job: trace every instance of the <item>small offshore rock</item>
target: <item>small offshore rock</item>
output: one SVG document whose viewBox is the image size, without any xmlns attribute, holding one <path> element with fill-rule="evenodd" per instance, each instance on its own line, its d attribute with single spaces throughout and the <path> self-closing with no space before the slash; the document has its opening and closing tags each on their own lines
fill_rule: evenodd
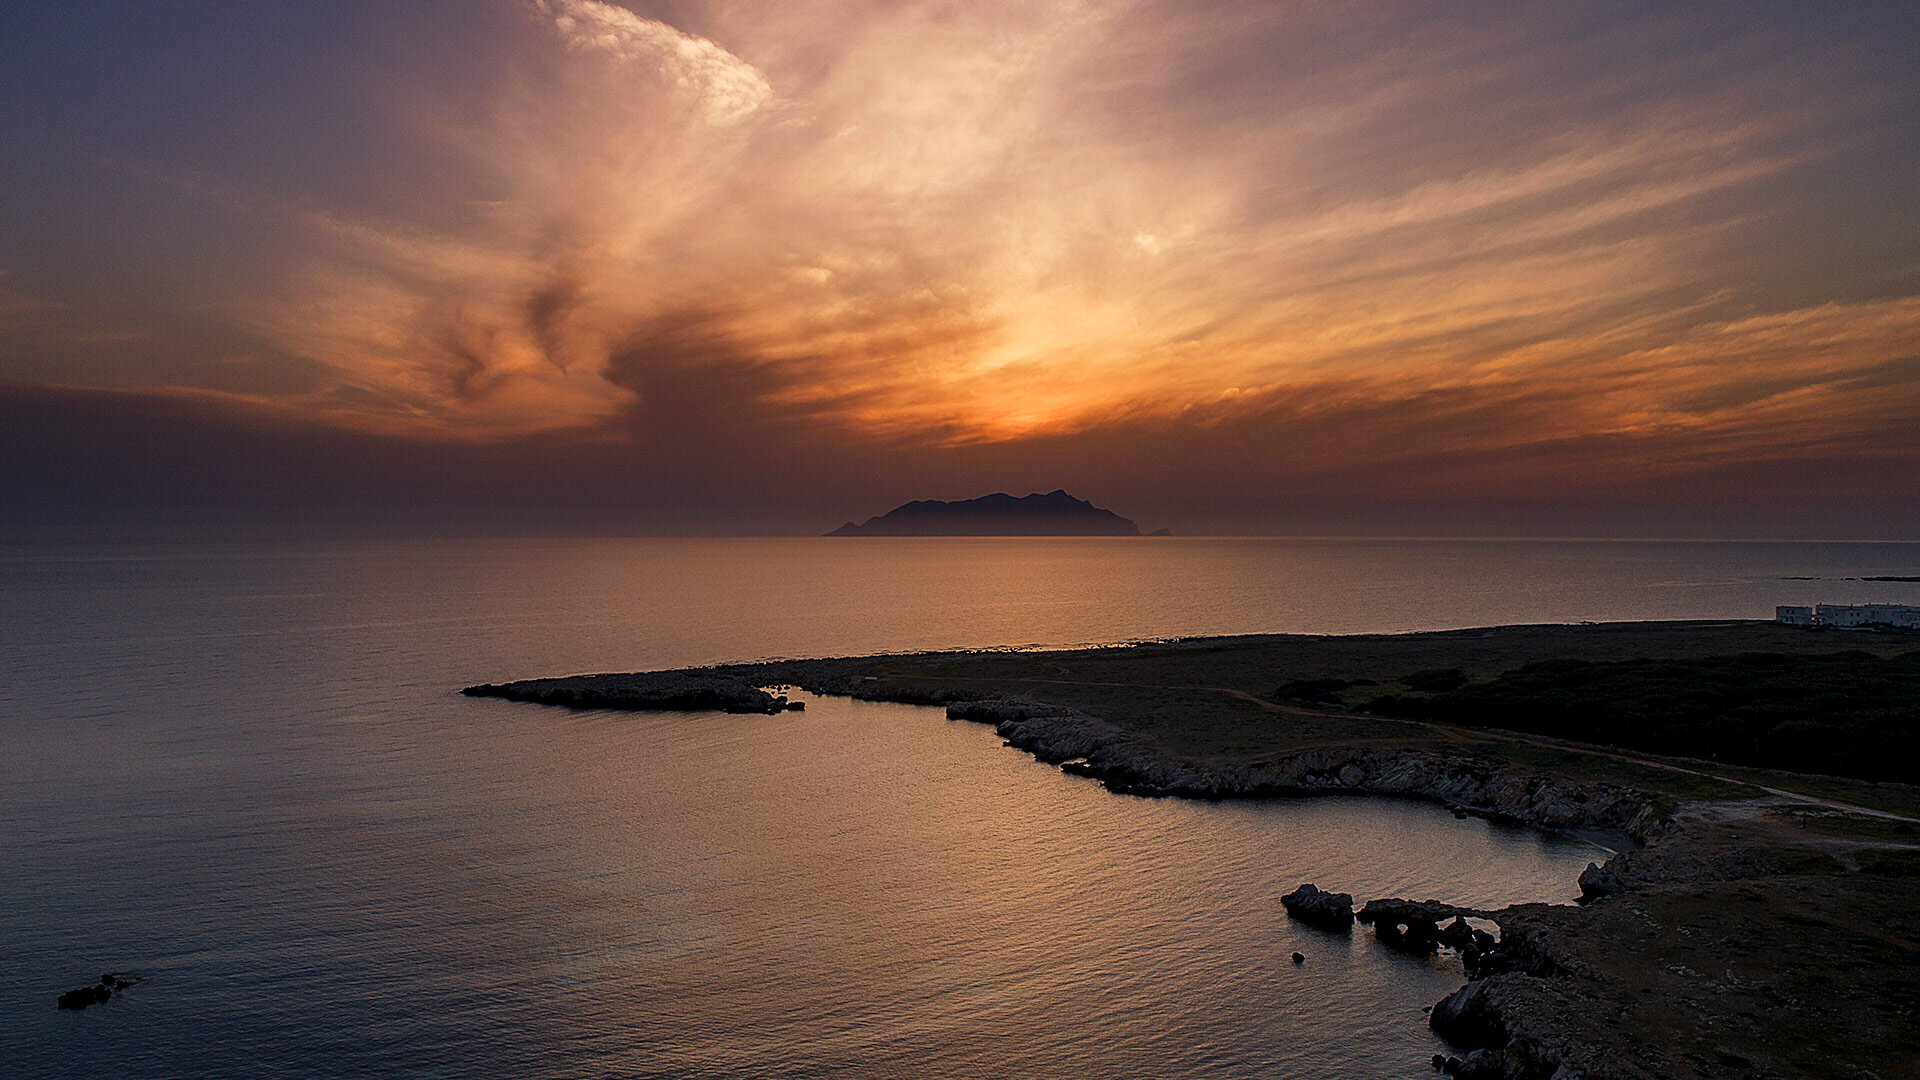
<svg viewBox="0 0 1920 1080">
<path fill-rule="evenodd" d="M 73 1010 L 83 1010 L 91 1005 L 104 1003 L 111 998 L 112 992 L 108 986 L 96 984 L 76 989 L 58 996 L 56 1002 L 58 1009 Z"/>
<path fill-rule="evenodd" d="M 1351 894 L 1322 892 L 1313 883 L 1306 883 L 1280 899 L 1290 917 L 1322 928 L 1343 931 L 1350 930 L 1354 917 Z"/>
<path fill-rule="evenodd" d="M 1300 965 L 1304 964 L 1305 956 L 1299 952 L 1294 952 L 1291 957 L 1292 961 L 1295 965 Z"/>
<path fill-rule="evenodd" d="M 1437 1053 L 1432 1056 L 1431 1063 L 1433 1069 L 1440 1070 L 1444 1068 L 1446 1063 L 1446 1059 L 1445 1055 Z"/>
</svg>

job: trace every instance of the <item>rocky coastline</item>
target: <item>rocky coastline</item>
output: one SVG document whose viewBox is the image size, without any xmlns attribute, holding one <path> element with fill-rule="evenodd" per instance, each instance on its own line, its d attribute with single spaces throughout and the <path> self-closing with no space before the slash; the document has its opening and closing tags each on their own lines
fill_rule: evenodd
<svg viewBox="0 0 1920 1080">
<path fill-rule="evenodd" d="M 639 676 L 595 676 L 471 687 L 465 693 L 586 708 L 715 708 L 768 713 L 799 705 L 762 687 L 790 687 L 869 700 L 943 706 L 950 719 L 991 725 L 1005 744 L 1125 795 L 1206 799 L 1366 796 L 1434 801 L 1464 815 L 1601 840 L 1621 853 L 1579 875 L 1580 905 L 1524 905 L 1482 912 L 1429 901 L 1375 898 L 1355 913 L 1352 897 L 1305 886 L 1281 899 L 1289 916 L 1334 933 L 1368 924 L 1383 946 L 1418 952 L 1449 949 L 1461 958 L 1467 983 L 1432 1007 L 1428 1023 L 1460 1056 L 1435 1055 L 1434 1067 L 1475 1080 L 1637 1080 L 1658 1077 L 1890 1077 L 1920 1073 L 1920 912 L 1913 900 L 1920 864 L 1920 832 L 1904 788 L 1845 788 L 1846 797 L 1900 805 L 1871 831 L 1841 803 L 1790 795 L 1785 773 L 1740 783 L 1699 771 L 1699 763 L 1658 767 L 1607 749 L 1305 708 L 1260 698 L 1274 666 L 1304 652 L 1342 650 L 1341 662 L 1415 667 L 1415 660 L 1379 659 L 1367 650 L 1421 650 L 1419 663 L 1474 655 L 1492 637 L 1506 658 L 1531 650 L 1622 649 L 1621 640 L 1703 649 L 1777 638 L 1767 628 L 1644 624 L 1594 629 L 1514 628 L 1393 640 L 1266 639 L 1047 654 L 942 654 L 773 662 Z M 1823 793 L 1847 782 L 1808 777 Z M 1165 670 L 1179 685 L 1146 681 Z"/>
<path fill-rule="evenodd" d="M 1023 702 L 987 700 L 949 703 L 949 718 L 993 724 L 1004 742 L 1073 773 L 1095 778 L 1117 793 L 1209 799 L 1298 797 L 1341 794 L 1435 801 L 1469 814 L 1554 832 L 1602 831 L 1624 835 L 1636 844 L 1656 843 L 1677 829 L 1657 798 L 1634 789 L 1602 784 L 1565 784 L 1481 757 L 1448 757 L 1387 747 L 1320 747 L 1273 761 L 1202 763 L 1172 759 L 1161 748 L 1093 717 Z M 1442 946 L 1456 950 L 1471 981 L 1432 1007 L 1429 1026 L 1465 1057 L 1436 1057 L 1435 1065 L 1458 1080 L 1597 1080 L 1616 1075 L 1605 1062 L 1582 1060 L 1580 1031 L 1569 1015 L 1586 1012 L 1548 978 L 1569 964 L 1554 950 L 1551 908 L 1541 904 L 1489 913 L 1430 901 L 1372 899 L 1356 916 L 1350 894 L 1324 892 L 1309 883 L 1281 898 L 1289 916 L 1327 931 L 1346 932 L 1355 921 L 1372 926 L 1381 944 L 1404 951 L 1429 952 Z M 1622 890 L 1621 872 L 1610 859 L 1605 867 L 1591 864 L 1578 881 L 1585 898 Z M 1467 917 L 1492 920 L 1501 929 L 1498 937 L 1470 926 Z"/>
<path fill-rule="evenodd" d="M 1830 914 L 1841 897 L 1889 904 L 1906 934 L 1917 928 L 1910 896 L 1895 867 L 1892 878 L 1836 879 L 1833 855 L 1781 825 L 1768 802 L 1682 807 L 1671 798 L 1621 785 L 1569 782 L 1483 755 L 1380 746 L 1320 747 L 1260 761 L 1184 761 L 1148 739 L 1082 713 L 1031 702 L 980 700 L 949 703 L 950 718 L 993 724 L 1005 743 L 1126 794 L 1212 799 L 1356 795 L 1427 800 L 1470 814 L 1550 832 L 1611 835 L 1623 850 L 1602 864 L 1590 864 L 1578 879 L 1582 906 L 1531 904 L 1484 912 L 1429 900 L 1375 899 L 1354 913 L 1351 897 L 1306 885 L 1281 899 L 1291 917 L 1335 933 L 1361 922 L 1387 947 L 1416 952 L 1452 949 L 1470 981 L 1431 1009 L 1429 1026 L 1464 1056 L 1436 1058 L 1435 1065 L 1458 1080 L 1619 1080 L 1679 1076 L 1742 1078 L 1769 1075 L 1883 1075 L 1870 1071 L 1822 1069 L 1811 1056 L 1785 1054 L 1770 1012 L 1841 1034 L 1853 1046 L 1885 1035 L 1878 1018 L 1836 997 L 1817 1004 L 1769 985 L 1766 976 L 1737 974 L 1740 966 L 1817 981 L 1830 961 L 1821 953 L 1838 928 Z M 1793 906 L 1756 925 L 1750 916 L 1782 882 L 1794 882 Z M 1920 998 L 1920 975 L 1898 984 L 1882 1003 L 1911 1017 Z M 1636 1015 L 1649 1025 L 1676 1028 L 1670 1048 L 1634 1036 L 1620 1021 Z M 1469 918 L 1491 921 L 1498 935 L 1471 926 Z M 1892 952 L 1912 954 L 1909 939 L 1892 943 Z M 1705 975 L 1711 963 L 1724 966 L 1718 983 Z M 1887 949 L 1852 936 L 1851 948 Z"/>
<path fill-rule="evenodd" d="M 1005 743 L 1074 774 L 1097 779 L 1115 793 L 1204 799 L 1271 798 L 1350 794 L 1437 801 L 1456 812 L 1549 831 L 1610 834 L 1641 845 L 1659 837 L 1671 824 L 1656 796 L 1615 784 L 1561 782 L 1485 756 L 1439 754 L 1389 746 L 1319 747 L 1258 762 L 1182 760 L 1152 741 L 1089 715 L 1028 702 L 976 700 L 948 703 L 948 718 L 992 724 Z"/>
<path fill-rule="evenodd" d="M 1181 760 L 1146 739 L 1085 713 L 1030 701 L 966 698 L 962 690 L 816 684 L 808 689 L 919 705 L 942 704 L 952 720 L 990 724 L 1006 744 L 1125 795 L 1222 800 L 1353 795 L 1441 802 L 1456 812 L 1554 832 L 1603 832 L 1639 845 L 1659 840 L 1675 827 L 1656 797 L 1624 786 L 1559 782 L 1480 755 L 1447 756 L 1387 746 L 1323 747 L 1257 762 Z M 1568 1031 L 1531 1022 L 1543 978 L 1557 967 L 1545 933 L 1509 912 L 1478 912 L 1429 901 L 1373 900 L 1356 916 L 1348 894 L 1318 892 L 1309 884 L 1282 899 L 1290 915 L 1323 929 L 1343 931 L 1355 921 L 1372 925 L 1383 944 L 1409 951 L 1430 951 L 1440 945 L 1458 950 L 1473 981 L 1434 1007 L 1434 1031 L 1466 1053 L 1446 1066 L 1454 1077 L 1559 1080 L 1608 1075 L 1566 1069 Z M 668 672 L 654 675 L 608 675 L 469 686 L 462 693 L 581 708 L 652 709 L 722 709 L 729 712 L 774 713 L 803 705 L 734 677 Z M 1500 938 L 1470 928 L 1461 916 L 1489 917 L 1501 927 Z M 1590 867 L 1582 888 L 1602 868 Z"/>
</svg>

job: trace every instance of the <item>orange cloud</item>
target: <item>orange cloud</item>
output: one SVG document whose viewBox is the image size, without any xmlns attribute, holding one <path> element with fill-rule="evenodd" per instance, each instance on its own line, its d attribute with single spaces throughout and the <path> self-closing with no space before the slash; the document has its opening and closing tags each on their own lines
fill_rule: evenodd
<svg viewBox="0 0 1920 1080">
<path fill-rule="evenodd" d="M 431 213 L 304 205 L 285 275 L 224 301 L 249 330 L 325 374 L 311 391 L 273 395 L 272 405 L 366 431 L 478 442 L 560 431 L 623 439 L 679 409 L 726 421 L 806 423 L 864 445 L 975 446 L 1147 425 L 1218 429 L 1254 421 L 1315 434 L 1286 452 L 1327 467 L 1431 454 L 1524 454 L 1571 439 L 1613 441 L 1606 460 L 1652 469 L 1813 451 L 1917 412 L 1910 363 L 1920 336 L 1920 300 L 1842 280 L 1788 294 L 1741 268 L 1766 261 L 1779 199 L 1834 147 L 1821 134 L 1861 102 L 1830 99 L 1740 56 L 1677 66 L 1636 59 L 1695 32 L 1649 17 L 1602 41 L 1524 20 L 1483 27 L 1361 5 L 1252 5 L 1198 14 L 1159 4 L 808 2 L 701 6 L 698 35 L 600 0 L 530 0 L 514 62 L 490 73 L 487 109 L 457 114 L 421 85 L 413 113 L 430 118 L 422 153 L 453 164 L 468 183 Z"/>
</svg>

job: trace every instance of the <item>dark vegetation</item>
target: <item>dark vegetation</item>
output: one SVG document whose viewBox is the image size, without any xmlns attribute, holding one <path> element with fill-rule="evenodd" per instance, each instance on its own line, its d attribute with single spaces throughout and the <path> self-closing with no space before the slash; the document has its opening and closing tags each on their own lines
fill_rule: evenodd
<svg viewBox="0 0 1920 1080">
<path fill-rule="evenodd" d="M 1380 695 L 1366 705 L 1377 715 L 1434 720 L 1467 727 L 1498 728 L 1684 756 L 1874 780 L 1920 781 L 1920 650 L 1889 657 L 1853 650 L 1817 655 L 1754 653 L 1726 656 L 1598 661 L 1560 659 L 1529 663 L 1486 680 L 1426 694 Z M 1412 690 L 1440 687 L 1435 672 L 1400 680 Z"/>
<path fill-rule="evenodd" d="M 1452 691 L 1466 685 L 1469 681 L 1464 672 L 1457 668 L 1423 670 L 1402 678 L 1400 682 L 1410 690 L 1431 693 Z"/>
<path fill-rule="evenodd" d="M 1377 685 L 1374 680 L 1366 679 L 1312 678 L 1291 680 L 1278 688 L 1274 693 L 1276 700 L 1313 704 L 1339 704 L 1339 693 L 1352 687 Z"/>
</svg>

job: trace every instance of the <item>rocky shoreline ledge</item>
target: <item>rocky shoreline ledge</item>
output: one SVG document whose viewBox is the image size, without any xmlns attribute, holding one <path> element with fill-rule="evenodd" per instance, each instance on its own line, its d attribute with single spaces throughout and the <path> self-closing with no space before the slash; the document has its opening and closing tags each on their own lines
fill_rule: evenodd
<svg viewBox="0 0 1920 1080">
<path fill-rule="evenodd" d="M 718 711 L 740 714 L 776 714 L 783 711 L 803 709 L 805 704 L 767 691 L 744 680 L 696 672 L 655 672 L 647 673 L 607 674 L 525 680 L 501 684 L 482 684 L 465 687 L 459 692 L 470 697 L 494 697 L 517 701 L 577 708 L 599 708 L 635 711 Z"/>
<path fill-rule="evenodd" d="M 1249 762 L 1181 760 L 1152 742 L 1085 714 L 1023 702 L 984 700 L 948 704 L 948 718 L 992 724 L 1005 743 L 1072 773 L 1097 779 L 1115 793 L 1205 799 L 1272 798 L 1344 794 L 1384 796 L 1438 802 L 1459 813 L 1556 832 L 1584 831 L 1617 834 L 1641 844 L 1657 838 L 1672 822 L 1661 813 L 1661 800 L 1635 789 L 1600 783 L 1586 784 L 1561 782 L 1488 757 L 1464 754 L 1442 755 L 1388 746 L 1320 747 L 1273 759 Z"/>
</svg>

